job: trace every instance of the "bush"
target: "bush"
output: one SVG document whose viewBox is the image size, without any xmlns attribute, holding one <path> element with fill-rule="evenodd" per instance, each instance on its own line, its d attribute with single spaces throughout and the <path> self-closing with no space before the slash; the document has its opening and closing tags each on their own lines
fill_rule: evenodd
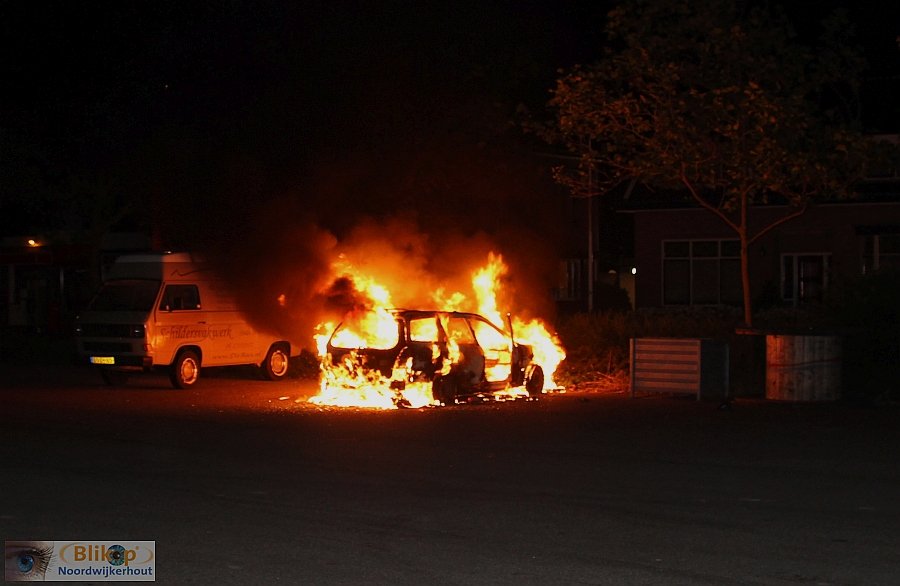
<svg viewBox="0 0 900 586">
<path fill-rule="evenodd" d="M 836 329 L 844 335 L 843 356 L 843 389 L 847 398 L 867 401 L 890 400 L 900 400 L 900 271 L 869 276 L 842 288 L 839 295 L 825 308 L 829 319 Z"/>
<path fill-rule="evenodd" d="M 612 379 L 626 385 L 629 368 L 629 339 L 633 337 L 695 337 L 719 339 L 727 339 L 734 334 L 734 330 L 741 318 L 739 313 L 729 308 L 688 308 L 675 310 L 667 309 L 644 309 L 632 312 L 605 312 L 592 314 L 580 313 L 565 318 L 559 323 L 558 334 L 568 356 L 558 370 L 555 378 L 561 385 L 568 386 Z"/>
<path fill-rule="evenodd" d="M 74 364 L 77 360 L 75 341 L 70 337 L 57 334 L 39 333 L 23 329 L 5 328 L 0 331 L 0 363 L 15 364 L 37 364 L 41 365 L 68 364 Z"/>
<path fill-rule="evenodd" d="M 732 393 L 736 395 L 761 395 L 765 389 L 765 332 L 840 335 L 843 341 L 843 395 L 845 399 L 869 401 L 900 399 L 900 272 L 873 276 L 841 286 L 826 304 L 797 308 L 774 307 L 755 314 L 756 331 L 743 336 L 736 331 L 743 321 L 741 312 L 734 308 L 713 308 L 645 309 L 629 312 L 581 313 L 562 318 L 557 332 L 568 355 L 554 377 L 561 385 L 569 386 L 608 381 L 627 387 L 629 370 L 629 337 L 673 337 L 708 338 L 727 342 L 729 346 L 730 378 Z"/>
</svg>

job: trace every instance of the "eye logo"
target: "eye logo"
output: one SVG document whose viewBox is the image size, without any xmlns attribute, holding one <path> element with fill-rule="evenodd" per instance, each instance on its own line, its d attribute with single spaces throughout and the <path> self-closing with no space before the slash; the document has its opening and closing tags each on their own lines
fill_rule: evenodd
<svg viewBox="0 0 900 586">
<path fill-rule="evenodd" d="M 44 580 L 53 552 L 53 542 L 37 541 L 5 541 L 4 554 L 5 559 L 4 578 L 6 582 L 31 581 L 37 581 Z"/>
<path fill-rule="evenodd" d="M 126 562 L 126 549 L 122 546 L 117 544 L 111 546 L 107 551 L 106 558 L 112 566 L 119 566 Z"/>
</svg>

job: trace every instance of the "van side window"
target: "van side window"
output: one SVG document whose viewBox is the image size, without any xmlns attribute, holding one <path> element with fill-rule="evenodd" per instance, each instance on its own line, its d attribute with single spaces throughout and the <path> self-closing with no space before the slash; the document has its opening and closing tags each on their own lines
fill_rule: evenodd
<svg viewBox="0 0 900 586">
<path fill-rule="evenodd" d="M 160 310 L 167 311 L 194 310 L 199 310 L 201 307 L 198 287 L 195 285 L 166 285 L 160 305 Z"/>
</svg>

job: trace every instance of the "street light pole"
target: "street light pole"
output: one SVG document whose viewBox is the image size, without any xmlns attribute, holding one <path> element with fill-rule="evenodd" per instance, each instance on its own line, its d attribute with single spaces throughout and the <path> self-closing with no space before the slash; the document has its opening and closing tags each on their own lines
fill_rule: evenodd
<svg viewBox="0 0 900 586">
<path fill-rule="evenodd" d="M 582 147 L 586 146 L 588 153 L 587 159 L 583 156 L 572 156 L 544 153 L 540 155 L 558 159 L 581 161 L 582 165 L 586 159 L 588 165 L 587 174 L 586 191 L 581 191 L 584 185 L 583 180 L 580 176 L 577 184 L 571 183 L 572 197 L 579 199 L 585 199 L 587 207 L 587 268 L 586 272 L 587 286 L 587 311 L 592 314 L 594 306 L 594 275 L 595 271 L 594 267 L 593 208 L 593 167 L 594 163 L 592 143 L 592 139 L 586 138 L 587 143 L 579 142 Z M 581 141 L 586 140 L 581 137 Z"/>
<path fill-rule="evenodd" d="M 588 231 L 587 272 L 587 277 L 588 281 L 587 286 L 587 309 L 589 314 L 593 313 L 594 297 L 594 269 L 593 246 L 593 207 L 592 164 L 588 166 L 588 176 L 587 195 L 586 199 L 588 210 L 587 209 Z"/>
</svg>

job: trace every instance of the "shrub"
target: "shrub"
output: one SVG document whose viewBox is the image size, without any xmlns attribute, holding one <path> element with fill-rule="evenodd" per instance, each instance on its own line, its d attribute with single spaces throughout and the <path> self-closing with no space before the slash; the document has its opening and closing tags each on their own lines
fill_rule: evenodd
<svg viewBox="0 0 900 586">
<path fill-rule="evenodd" d="M 729 343 L 730 381 L 733 395 L 760 395 L 765 391 L 765 332 L 808 334 L 822 333 L 841 335 L 843 342 L 843 397 L 853 400 L 900 399 L 900 272 L 871 276 L 842 286 L 825 304 L 799 308 L 773 307 L 755 314 L 757 329 L 747 335 L 736 333 L 743 319 L 739 310 L 732 308 L 665 308 L 643 309 L 631 312 L 580 313 L 565 317 L 559 323 L 558 334 L 568 356 L 556 372 L 556 381 L 565 386 L 614 381 L 621 387 L 628 385 L 629 337 L 680 337 L 717 339 Z"/>
<path fill-rule="evenodd" d="M 626 385 L 629 366 L 629 339 L 633 337 L 696 337 L 724 339 L 733 334 L 735 327 L 741 318 L 739 312 L 726 308 L 689 308 L 685 309 L 646 309 L 625 313 L 621 312 L 581 313 L 564 318 L 559 325 L 558 334 L 568 356 L 557 371 L 556 380 L 561 384 L 567 386 L 612 379 Z"/>
</svg>

